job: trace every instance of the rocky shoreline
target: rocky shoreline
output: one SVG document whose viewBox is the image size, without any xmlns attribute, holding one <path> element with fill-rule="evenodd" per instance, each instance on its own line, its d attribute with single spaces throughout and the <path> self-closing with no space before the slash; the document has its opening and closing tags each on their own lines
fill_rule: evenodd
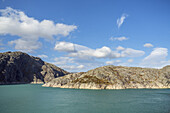
<svg viewBox="0 0 170 113">
<path fill-rule="evenodd" d="M 88 71 L 89 72 L 77 73 L 69 74 L 62 77 L 56 78 L 49 82 L 41 86 L 46 87 L 54 87 L 65 88 L 84 89 L 161 89 L 170 88 L 170 66 L 167 66 L 161 69 L 144 68 L 134 67 L 113 66 L 112 66 L 104 66 Z"/>
<path fill-rule="evenodd" d="M 52 64 L 42 61 L 40 58 L 28 55 L 28 54 L 21 52 L 7 52 L 3 53 L 0 53 L 0 85 L 19 84 L 44 84 L 41 86 L 46 87 L 55 87 L 64 88 L 87 89 L 143 89 L 147 88 L 151 89 L 170 88 L 170 65 L 166 66 L 161 69 L 146 68 L 134 67 L 114 66 L 112 65 L 100 67 L 90 70 L 86 72 L 72 73 L 70 73 Z"/>
</svg>

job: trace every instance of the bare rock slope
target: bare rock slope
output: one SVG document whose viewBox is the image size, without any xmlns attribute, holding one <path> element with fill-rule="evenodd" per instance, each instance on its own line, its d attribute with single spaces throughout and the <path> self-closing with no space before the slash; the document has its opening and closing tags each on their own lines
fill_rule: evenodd
<svg viewBox="0 0 170 113">
<path fill-rule="evenodd" d="M 19 52 L 7 52 L 3 53 L 0 53 L 0 84 L 9 84 L 28 83 L 43 83 L 48 82 L 55 78 L 61 76 L 65 76 L 63 75 L 67 74 L 69 73 L 65 71 L 56 66 L 49 63 L 47 63 L 41 60 L 40 58 L 31 56 L 25 53 Z"/>
<path fill-rule="evenodd" d="M 129 67 L 115 66 L 109 65 L 111 66 L 105 66 L 94 69 L 87 72 L 75 73 L 69 74 L 65 76 L 53 79 L 53 80 L 43 85 L 45 87 L 51 87 L 70 88 L 89 89 L 116 89 L 141 88 L 170 88 L 170 66 L 167 66 L 161 69 L 146 68 L 134 67 Z"/>
</svg>

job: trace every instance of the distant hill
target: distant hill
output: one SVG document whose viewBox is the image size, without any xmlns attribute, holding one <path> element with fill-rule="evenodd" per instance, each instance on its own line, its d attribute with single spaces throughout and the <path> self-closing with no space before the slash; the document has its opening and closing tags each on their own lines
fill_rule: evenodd
<svg viewBox="0 0 170 113">
<path fill-rule="evenodd" d="M 164 68 L 160 69 L 146 68 L 134 67 L 112 66 L 114 65 L 105 66 L 90 70 L 86 72 L 72 73 L 70 73 L 52 64 L 42 61 L 40 58 L 28 55 L 28 54 L 21 52 L 6 52 L 4 53 L 0 53 L 0 84 L 11 84 L 32 83 L 36 83 L 34 84 L 42 83 L 46 83 L 42 86 L 49 87 L 71 88 L 88 89 L 113 89 L 144 88 L 170 88 L 170 66 L 165 66 Z"/>
<path fill-rule="evenodd" d="M 43 85 L 45 87 L 51 87 L 70 88 L 89 89 L 126 89 L 133 88 L 131 89 L 144 88 L 170 88 L 170 66 L 167 66 L 161 69 L 144 68 L 136 67 L 131 67 L 115 66 L 109 65 L 111 66 L 105 66 L 94 69 L 87 72 L 73 73 L 62 77 L 56 78 L 49 82 Z"/>
<path fill-rule="evenodd" d="M 0 84 L 11 84 L 30 83 L 44 83 L 48 82 L 57 77 L 63 76 L 67 74 L 68 74 L 68 72 L 52 64 L 44 62 L 40 58 L 31 56 L 25 53 L 21 52 L 7 52 L 3 53 L 0 53 Z"/>
</svg>

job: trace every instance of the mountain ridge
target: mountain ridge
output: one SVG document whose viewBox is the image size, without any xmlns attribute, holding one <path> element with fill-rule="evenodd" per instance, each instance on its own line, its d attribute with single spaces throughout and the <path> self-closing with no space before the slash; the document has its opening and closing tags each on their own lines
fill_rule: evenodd
<svg viewBox="0 0 170 113">
<path fill-rule="evenodd" d="M 20 84 L 27 83 L 40 84 L 44 84 L 41 86 L 48 87 L 73 88 L 80 89 L 127 89 L 150 88 L 170 88 L 170 65 L 165 66 L 161 69 L 147 68 L 135 67 L 115 66 L 111 65 L 99 67 L 88 71 L 86 72 L 70 73 L 52 64 L 45 62 L 38 57 L 31 56 L 25 53 L 21 52 L 3 52 L 5 53 L 0 53 L 0 84 Z"/>
<path fill-rule="evenodd" d="M 40 84 L 45 83 L 51 81 L 52 79 L 61 76 L 65 76 L 63 75 L 70 73 L 52 64 L 45 62 L 38 57 L 31 56 L 25 53 L 17 51 L 18 52 L 8 52 L 0 53 L 0 84 L 11 84 L 30 83 L 36 83 L 34 84 L 42 83 Z"/>
<path fill-rule="evenodd" d="M 108 66 L 104 66 L 93 69 L 86 72 L 70 74 L 67 75 L 62 77 L 56 78 L 49 82 L 43 85 L 45 87 L 54 87 L 67 88 L 86 89 L 124 89 L 153 88 L 170 88 L 170 66 L 166 66 L 161 69 L 148 68 L 134 67 L 116 66 L 110 65 Z"/>
</svg>

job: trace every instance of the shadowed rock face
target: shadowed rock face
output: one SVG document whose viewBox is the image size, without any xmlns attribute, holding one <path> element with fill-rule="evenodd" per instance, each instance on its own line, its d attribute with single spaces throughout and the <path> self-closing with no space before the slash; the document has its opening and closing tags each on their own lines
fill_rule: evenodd
<svg viewBox="0 0 170 113">
<path fill-rule="evenodd" d="M 43 85 L 43 86 L 47 87 L 51 87 L 70 88 L 89 89 L 119 89 L 138 88 L 170 88 L 170 66 L 167 66 L 162 69 L 143 68 L 135 67 L 131 67 L 113 66 L 104 66 L 89 71 L 87 72 L 69 74 L 63 77 L 56 78 L 49 82 Z"/>
<path fill-rule="evenodd" d="M 31 56 L 25 53 L 19 52 L 6 52 L 4 53 L 0 53 L 0 84 L 8 84 L 27 83 L 43 83 L 48 82 L 57 77 L 63 76 L 66 74 L 68 74 L 69 73 L 59 68 L 54 65 L 47 63 L 41 60 L 40 58 Z"/>
</svg>

